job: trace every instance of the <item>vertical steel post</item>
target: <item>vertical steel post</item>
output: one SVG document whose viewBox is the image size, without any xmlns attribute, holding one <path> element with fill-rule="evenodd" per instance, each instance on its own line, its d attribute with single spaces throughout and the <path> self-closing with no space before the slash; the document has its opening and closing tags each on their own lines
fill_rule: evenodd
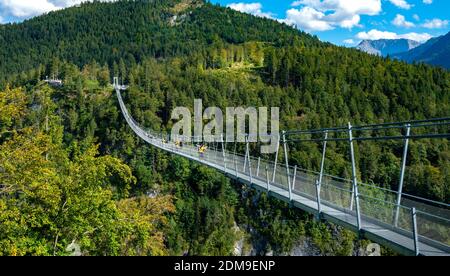
<svg viewBox="0 0 450 276">
<path fill-rule="evenodd" d="M 283 139 L 283 144 L 285 159 L 285 163 L 287 176 L 287 180 L 289 195 L 289 199 L 291 202 L 292 198 L 292 191 L 291 187 L 289 166 L 287 149 L 287 145 L 285 136 L 285 132 L 283 129 L 282 133 Z"/>
<path fill-rule="evenodd" d="M 396 228 L 398 225 L 399 214 L 400 210 L 400 206 L 402 198 L 402 193 L 404 181 L 404 177 L 406 164 L 408 150 L 409 144 L 409 138 L 411 129 L 411 125 L 409 124 L 407 125 L 406 126 L 406 135 L 404 141 L 404 147 L 403 152 L 402 163 L 400 173 L 399 185 L 398 189 L 396 205 L 395 219 L 394 224 Z"/>
<path fill-rule="evenodd" d="M 280 138 L 278 134 L 277 139 L 277 148 L 275 156 L 274 166 L 273 171 L 272 182 L 275 182 L 276 170 L 278 159 L 279 150 L 280 144 Z"/>
<path fill-rule="evenodd" d="M 251 161 L 249 149 L 249 143 L 248 134 L 246 137 L 246 152 L 248 163 L 249 169 L 250 181 L 250 185 L 252 185 L 253 181 L 252 170 L 251 165 Z"/>
<path fill-rule="evenodd" d="M 257 166 L 256 177 L 259 177 L 260 165 L 261 158 L 259 156 L 258 159 Z"/>
<path fill-rule="evenodd" d="M 237 155 L 236 153 L 237 145 L 235 140 L 234 155 L 234 160 L 235 168 L 236 178 L 238 178 L 238 174 L 237 159 L 236 161 Z"/>
<path fill-rule="evenodd" d="M 270 183 L 269 178 L 268 167 L 267 165 L 265 167 L 266 175 L 267 191 L 269 195 L 270 189 Z"/>
<path fill-rule="evenodd" d="M 324 171 L 324 164 L 326 155 L 327 143 L 328 135 L 328 131 L 325 131 L 323 146 L 322 156 L 321 163 L 319 179 L 319 192 L 322 184 L 322 183 Z"/>
<path fill-rule="evenodd" d="M 226 144 L 224 140 L 223 134 L 221 135 L 222 149 L 223 161 L 224 165 L 225 173 L 227 169 L 226 158 L 226 150 L 225 148 Z"/>
<path fill-rule="evenodd" d="M 318 217 L 317 217 L 320 221 L 321 211 L 321 206 L 320 191 L 319 182 L 317 179 L 315 183 L 316 189 L 316 196 L 318 212 Z"/>
<path fill-rule="evenodd" d="M 247 156 L 247 149 L 245 152 L 244 161 L 244 165 L 243 170 L 244 174 L 246 172 L 247 164 L 247 159 L 248 161 Z M 247 142 L 247 138 L 245 138 L 246 144 Z M 247 148 L 247 145 L 246 146 Z"/>
<path fill-rule="evenodd" d="M 357 176 L 354 149 L 353 141 L 352 126 L 350 122 L 348 125 L 348 132 L 350 148 L 351 161 L 352 165 L 352 179 L 353 185 L 352 200 L 352 204 L 354 199 L 356 204 L 356 208 L 357 224 L 358 230 L 361 230 L 361 219 L 360 215 L 359 196 L 358 189 Z M 351 209 L 353 209 L 353 206 L 351 206 Z"/>
<path fill-rule="evenodd" d="M 418 233 L 417 224 L 417 215 L 416 210 L 414 207 L 411 209 L 412 223 L 413 229 L 414 247 L 415 251 L 415 255 L 418 256 L 420 252 L 419 243 Z"/>
<path fill-rule="evenodd" d="M 294 168 L 294 172 L 292 182 L 292 191 L 295 191 L 296 178 L 297 172 L 297 165 L 295 165 Z"/>
</svg>

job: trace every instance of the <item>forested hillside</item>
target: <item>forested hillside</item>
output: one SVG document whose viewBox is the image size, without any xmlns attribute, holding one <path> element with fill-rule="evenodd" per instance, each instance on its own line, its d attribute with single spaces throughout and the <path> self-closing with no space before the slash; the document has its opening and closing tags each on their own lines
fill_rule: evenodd
<svg viewBox="0 0 450 276">
<path fill-rule="evenodd" d="M 169 131 L 173 123 L 170 119 L 171 110 L 177 106 L 193 107 L 193 98 L 202 98 L 205 106 L 281 106 L 281 129 L 300 129 L 357 124 L 441 117 L 450 116 L 450 74 L 445 70 L 425 65 L 413 65 L 323 43 L 313 37 L 271 20 L 259 18 L 198 1 L 122 1 L 115 3 L 92 3 L 56 12 L 18 24 L 0 26 L 0 76 L 0 184 L 0 244 L 0 254 L 65 254 L 65 247 L 73 241 L 81 244 L 85 254 L 153 254 L 229 255 L 233 253 L 236 241 L 241 240 L 258 255 L 272 251 L 276 254 L 288 254 L 299 241 L 307 240 L 322 254 L 354 255 L 360 243 L 352 233 L 332 225 L 315 221 L 308 215 L 230 181 L 217 172 L 156 150 L 135 137 L 124 121 L 109 83 L 113 76 L 118 76 L 131 86 L 124 96 L 134 118 L 143 125 L 158 130 Z M 412 142 L 407 166 L 405 192 L 446 202 L 450 199 L 450 154 L 448 139 L 432 142 L 428 140 Z M 357 144 L 358 178 L 365 182 L 396 190 L 398 182 L 402 142 Z M 321 154 L 320 144 L 300 143 L 291 145 L 290 163 L 309 169 L 318 170 Z M 351 174 L 347 146 L 331 144 L 326 164 L 327 173 L 345 177 Z M 49 88 L 41 80 L 52 74 L 62 78 L 64 86 Z M 72 192 L 77 187 L 84 187 L 80 193 Z"/>
<path fill-rule="evenodd" d="M 81 67 L 94 59 L 102 65 L 106 63 L 111 67 L 122 59 L 128 65 L 141 61 L 144 57 L 163 58 L 204 52 L 209 44 L 219 42 L 238 44 L 248 41 L 262 41 L 277 43 L 291 39 L 298 35 L 306 45 L 319 44 L 318 40 L 270 20 L 264 20 L 211 5 L 203 5 L 203 1 L 145 0 L 137 1 L 121 1 L 117 3 L 90 3 L 31 19 L 21 24 L 0 25 L 0 76 L 16 73 L 35 68 L 39 65 L 56 57 L 62 60 L 68 60 Z M 179 2 L 188 2 L 192 5 L 174 5 Z"/>
</svg>

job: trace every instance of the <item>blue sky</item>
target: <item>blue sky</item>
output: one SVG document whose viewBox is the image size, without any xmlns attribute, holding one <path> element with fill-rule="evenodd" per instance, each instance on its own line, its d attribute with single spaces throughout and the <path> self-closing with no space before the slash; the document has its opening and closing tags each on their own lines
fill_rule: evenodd
<svg viewBox="0 0 450 276">
<path fill-rule="evenodd" d="M 298 1 L 290 0 L 211 0 L 211 2 L 216 3 L 259 16 L 271 17 L 294 25 L 298 28 L 316 35 L 323 41 L 328 41 L 340 45 L 353 46 L 363 39 L 398 38 L 408 38 L 423 42 L 432 37 L 447 34 L 450 30 L 450 0 L 302 0 Z"/>
<path fill-rule="evenodd" d="M 300 29 L 316 35 L 323 41 L 328 41 L 340 45 L 353 46 L 363 39 L 398 38 L 408 38 L 423 42 L 431 37 L 445 34 L 450 31 L 450 0 L 444 0 L 209 0 L 213 3 L 217 3 L 244 12 L 260 16 L 268 17 L 285 22 Z M 0 23 L 17 22 L 49 11 L 56 10 L 78 4 L 84 0 L 0 0 Z"/>
</svg>

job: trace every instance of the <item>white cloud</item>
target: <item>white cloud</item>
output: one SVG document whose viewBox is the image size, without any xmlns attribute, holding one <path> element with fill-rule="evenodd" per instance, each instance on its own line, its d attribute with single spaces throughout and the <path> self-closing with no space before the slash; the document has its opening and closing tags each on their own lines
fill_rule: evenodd
<svg viewBox="0 0 450 276">
<path fill-rule="evenodd" d="M 358 15 L 353 15 L 352 17 L 347 19 L 342 19 L 344 20 L 340 21 L 338 25 L 343 28 L 351 29 L 352 28 L 355 26 L 360 26 L 359 24 L 360 20 L 360 16 Z"/>
<path fill-rule="evenodd" d="M 363 1 L 359 0 L 300 0 L 292 3 L 292 7 L 299 7 L 288 10 L 284 22 L 297 25 L 298 27 L 307 31 L 321 31 L 333 29 L 336 27 L 347 28 L 349 29 L 360 25 L 360 15 L 378 15 L 381 11 L 381 0 L 367 0 Z"/>
<path fill-rule="evenodd" d="M 420 16 L 418 14 L 414 14 L 413 17 L 416 21 L 419 21 L 420 20 Z"/>
<path fill-rule="evenodd" d="M 46 0 L 0 0 L 0 6 L 4 12 L 16 17 L 25 17 L 34 16 L 40 14 L 58 9 L 54 4 Z"/>
<path fill-rule="evenodd" d="M 262 4 L 260 3 L 232 3 L 226 6 L 230 8 L 244 13 L 248 13 L 257 16 L 261 17 L 272 18 L 273 14 L 272 13 L 268 13 L 262 12 Z"/>
<path fill-rule="evenodd" d="M 340 15 L 347 14 L 358 14 L 377 15 L 381 10 L 381 0 L 367 0 L 363 1 L 359 0 L 301 0 L 293 3 L 292 6 L 299 6 L 301 5 L 308 6 L 320 11 L 336 11 L 334 12 Z"/>
<path fill-rule="evenodd" d="M 405 0 L 389 0 L 391 3 L 399 8 L 408 10 L 412 7 L 414 6 L 410 4 Z"/>
<path fill-rule="evenodd" d="M 82 2 L 88 2 L 85 0 L 0 0 L 0 10 L 2 13 L 2 15 L 7 15 L 19 18 L 27 18 L 39 15 L 48 12 L 64 8 L 78 4 Z M 114 0 L 100 0 L 104 2 L 111 1 L 116 1 Z"/>
<path fill-rule="evenodd" d="M 426 33 L 417 33 L 413 32 L 404 34 L 399 34 L 392 32 L 385 31 L 381 31 L 374 29 L 368 32 L 361 32 L 356 35 L 356 38 L 363 40 L 368 40 L 389 39 L 407 39 L 414 40 L 420 42 L 424 42 L 428 40 L 432 37 L 430 34 Z"/>
<path fill-rule="evenodd" d="M 410 28 L 415 26 L 415 24 L 406 20 L 404 15 L 398 14 L 397 14 L 395 18 L 392 22 L 392 24 L 398 27 Z"/>
<path fill-rule="evenodd" d="M 423 0 L 423 3 L 426 4 L 432 4 L 433 2 L 433 0 Z"/>
<path fill-rule="evenodd" d="M 431 35 L 427 33 L 418 33 L 413 32 L 405 34 L 399 35 L 398 36 L 399 38 L 403 38 L 413 40 L 418 42 L 422 42 L 422 43 L 427 41 L 432 38 L 432 35 Z"/>
<path fill-rule="evenodd" d="M 359 39 L 364 40 L 369 40 L 388 39 L 395 39 L 397 38 L 397 34 L 392 32 L 383 31 L 379 31 L 379 30 L 374 29 L 368 32 L 360 32 L 355 36 Z"/>
<path fill-rule="evenodd" d="M 343 41 L 345 44 L 351 45 L 355 44 L 355 41 L 352 39 L 347 39 Z"/>
<path fill-rule="evenodd" d="M 262 8 L 262 4 L 260 3 L 232 3 L 226 6 L 228 7 L 235 10 L 246 13 L 254 13 L 261 10 Z"/>
<path fill-rule="evenodd" d="M 335 29 L 331 24 L 324 20 L 325 14 L 314 9 L 309 7 L 305 7 L 299 10 L 293 9 L 288 10 L 286 14 L 286 18 L 285 22 L 289 24 L 295 24 L 297 28 L 307 31 L 323 31 Z"/>
<path fill-rule="evenodd" d="M 424 27 L 430 29 L 437 29 L 444 28 L 448 26 L 449 22 L 448 20 L 443 20 L 435 18 L 435 19 L 430 20 L 426 20 L 424 24 L 421 25 Z"/>
</svg>

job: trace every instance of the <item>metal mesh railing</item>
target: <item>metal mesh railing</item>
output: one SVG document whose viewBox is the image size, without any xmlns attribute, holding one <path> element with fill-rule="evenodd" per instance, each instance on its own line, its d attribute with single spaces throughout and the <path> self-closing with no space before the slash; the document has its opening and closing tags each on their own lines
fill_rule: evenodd
<svg viewBox="0 0 450 276">
<path fill-rule="evenodd" d="M 146 141 L 160 148 L 176 153 L 185 155 L 195 160 L 204 162 L 241 177 L 246 176 L 263 185 L 269 180 L 269 186 L 276 186 L 295 195 L 312 200 L 317 202 L 317 184 L 320 183 L 320 200 L 322 204 L 355 216 L 353 185 L 352 181 L 323 173 L 321 178 L 320 173 L 306 170 L 299 168 L 289 167 L 289 178 L 287 177 L 288 173 L 284 164 L 258 158 L 248 157 L 229 151 L 224 151 L 219 147 L 200 153 L 194 143 L 186 143 L 181 146 L 170 141 L 169 136 L 150 130 L 144 130 L 135 122 L 126 109 L 119 91 L 117 91 L 120 107 L 127 122 L 136 134 Z M 449 205 L 431 201 L 407 195 L 402 198 L 400 206 L 396 204 L 397 192 L 372 185 L 358 182 L 359 192 L 359 205 L 363 228 L 368 223 L 396 231 L 413 240 L 414 224 L 411 209 L 417 209 L 417 230 L 422 242 L 428 242 L 442 246 L 448 250 L 450 246 L 450 210 Z"/>
<path fill-rule="evenodd" d="M 321 200 L 328 202 L 340 208 L 345 209 L 350 209 L 351 203 L 352 194 L 351 189 L 351 184 L 346 182 L 339 182 L 335 180 L 330 177 L 323 177 L 322 181 L 321 190 Z"/>
<path fill-rule="evenodd" d="M 418 231 L 420 235 L 428 239 L 444 244 L 449 245 L 450 243 L 450 221 L 444 218 L 427 213 L 419 211 L 417 213 L 417 221 Z"/>
<path fill-rule="evenodd" d="M 302 172 L 297 172 L 295 179 L 293 178 L 294 182 L 295 180 L 295 184 L 293 187 L 293 192 L 299 194 L 299 195 L 303 195 L 313 200 L 316 200 L 317 198 L 316 186 L 315 181 L 316 183 L 316 177 L 312 175 Z"/>
</svg>

